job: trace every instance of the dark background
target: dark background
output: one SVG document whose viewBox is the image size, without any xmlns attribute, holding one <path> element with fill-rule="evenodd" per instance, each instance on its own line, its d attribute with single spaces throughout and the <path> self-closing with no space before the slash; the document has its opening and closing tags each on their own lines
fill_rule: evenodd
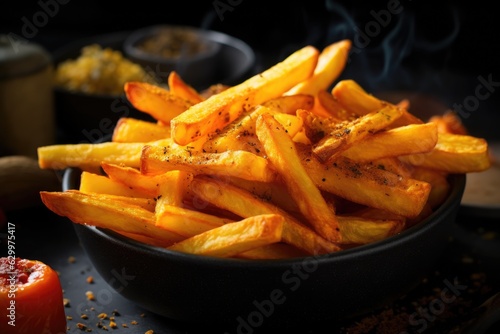
<svg viewBox="0 0 500 334">
<path fill-rule="evenodd" d="M 393 90 L 431 95 L 450 108 L 471 96 L 475 96 L 480 77 L 499 83 L 500 36 L 497 12 L 492 3 L 482 0 L 470 2 L 441 1 L 432 3 L 408 0 L 373 1 L 367 4 L 359 2 L 330 0 L 273 2 L 241 0 L 193 1 L 171 1 L 155 2 L 147 0 L 120 3 L 115 5 L 95 0 L 41 0 L 12 2 L 3 6 L 0 16 L 0 32 L 39 43 L 52 52 L 78 39 L 108 33 L 132 30 L 155 24 L 183 24 L 224 32 L 244 40 L 256 51 L 257 59 L 254 71 L 261 71 L 277 62 L 302 46 L 311 44 L 320 48 L 342 38 L 350 38 L 356 51 L 351 53 L 348 64 L 342 75 L 356 80 L 367 90 L 375 94 Z M 486 99 L 469 109 L 473 111 L 463 120 L 474 134 L 492 137 L 496 132 L 496 125 L 489 121 L 498 108 L 499 84 Z"/>
</svg>

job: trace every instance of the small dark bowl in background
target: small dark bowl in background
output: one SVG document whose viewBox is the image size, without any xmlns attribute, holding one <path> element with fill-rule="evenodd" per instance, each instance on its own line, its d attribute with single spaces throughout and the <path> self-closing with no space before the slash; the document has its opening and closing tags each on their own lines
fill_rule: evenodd
<svg viewBox="0 0 500 334">
<path fill-rule="evenodd" d="M 108 282 L 113 280 L 113 270 L 123 271 L 133 278 L 118 290 L 121 295 L 154 313 L 173 319 L 192 323 L 221 324 L 236 329 L 243 322 L 247 325 L 258 320 L 260 326 L 281 327 L 289 326 L 294 327 L 320 323 L 341 321 L 381 308 L 412 290 L 434 268 L 449 240 L 449 234 L 461 201 L 466 179 L 466 175 L 450 175 L 451 191 L 446 201 L 429 217 L 399 234 L 374 243 L 331 254 L 284 260 L 247 260 L 225 259 L 184 254 L 146 245 L 129 239 L 109 230 L 75 224 L 75 230 L 83 247 L 100 275 Z M 64 173 L 63 190 L 79 188 L 80 170 L 69 169 Z"/>
<path fill-rule="evenodd" d="M 58 141 L 71 143 L 78 142 L 93 142 L 100 141 L 111 134 L 116 123 L 120 117 L 132 117 L 147 120 L 153 120 L 150 116 L 134 108 L 129 102 L 124 94 L 116 95 L 107 95 L 87 94 L 54 88 L 54 99 L 58 132 Z M 252 74 L 255 61 L 255 54 L 251 47 L 244 42 L 226 34 L 214 31 L 202 31 L 203 36 L 216 46 L 212 66 L 212 70 L 195 85 L 187 79 L 183 78 L 186 82 L 200 91 L 207 88 L 212 84 L 236 85 Z M 127 55 L 124 50 L 125 41 L 133 34 L 143 30 L 114 33 L 87 38 L 76 41 L 54 52 L 53 57 L 55 66 L 67 59 L 75 59 L 80 55 L 82 47 L 92 44 L 98 44 L 103 47 L 108 47 L 121 52 L 126 58 Z M 166 83 L 169 71 L 153 73 L 160 83 Z"/>
</svg>

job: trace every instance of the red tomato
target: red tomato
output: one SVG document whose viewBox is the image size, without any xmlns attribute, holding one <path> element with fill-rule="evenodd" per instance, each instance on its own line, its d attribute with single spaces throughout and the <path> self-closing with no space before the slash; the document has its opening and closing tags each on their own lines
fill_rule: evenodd
<svg viewBox="0 0 500 334">
<path fill-rule="evenodd" d="M 18 334 L 22 333 L 31 334 L 39 333 L 56 334 L 66 334 L 66 318 L 64 309 L 62 288 L 57 273 L 49 266 L 39 261 L 9 257 L 1 257 L 0 262 L 0 333 Z"/>
</svg>

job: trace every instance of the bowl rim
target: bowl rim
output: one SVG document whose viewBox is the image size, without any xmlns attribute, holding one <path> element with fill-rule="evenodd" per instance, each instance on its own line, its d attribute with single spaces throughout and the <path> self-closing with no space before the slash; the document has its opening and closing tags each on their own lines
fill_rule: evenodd
<svg viewBox="0 0 500 334">
<path fill-rule="evenodd" d="M 111 230 L 88 225 L 78 224 L 77 225 L 110 242 L 134 249 L 134 251 L 152 253 L 156 256 L 174 259 L 193 263 L 202 263 L 206 265 L 210 265 L 240 268 L 256 267 L 260 268 L 271 267 L 289 267 L 294 264 L 300 264 L 314 259 L 318 265 L 325 262 L 338 261 L 348 258 L 356 257 L 385 250 L 392 247 L 399 245 L 424 233 L 450 215 L 460 204 L 466 182 L 466 174 L 451 174 L 448 176 L 451 186 L 449 195 L 441 205 L 425 219 L 395 235 L 367 244 L 336 252 L 317 255 L 310 255 L 286 259 L 258 259 L 254 260 L 231 258 L 223 258 L 190 254 L 169 250 L 161 247 L 148 245 L 129 238 Z M 74 168 L 68 168 L 63 172 L 62 187 L 63 191 L 76 188 L 75 179 L 80 176 L 81 170 Z"/>
<path fill-rule="evenodd" d="M 179 58 L 170 58 L 157 55 L 144 51 L 137 47 L 137 44 L 141 41 L 164 29 L 185 30 L 199 37 L 202 42 L 208 46 L 208 50 L 197 54 L 180 58 L 182 62 L 186 62 L 187 64 L 216 56 L 222 46 L 215 41 L 211 40 L 205 32 L 208 30 L 188 25 L 159 24 L 141 28 L 133 31 L 125 39 L 123 42 L 123 48 L 125 56 L 130 58 L 134 58 L 134 60 L 141 59 L 144 61 L 174 65 L 179 62 Z"/>
</svg>

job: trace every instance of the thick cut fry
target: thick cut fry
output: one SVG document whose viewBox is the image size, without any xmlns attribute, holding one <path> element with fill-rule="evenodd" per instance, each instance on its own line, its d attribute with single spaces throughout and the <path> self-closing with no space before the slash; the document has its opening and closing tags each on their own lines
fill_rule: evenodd
<svg viewBox="0 0 500 334">
<path fill-rule="evenodd" d="M 366 162 L 389 157 L 396 157 L 402 155 L 422 153 L 430 152 L 435 146 L 437 142 L 438 136 L 437 128 L 436 124 L 429 123 L 423 124 L 413 124 L 379 132 L 373 135 L 366 137 L 355 145 L 353 145 L 343 152 L 342 155 L 356 161 Z"/>
<path fill-rule="evenodd" d="M 344 151 L 356 143 L 370 135 L 385 128 L 402 115 L 402 110 L 392 106 L 387 106 L 379 110 L 360 117 L 352 121 L 339 123 L 333 131 L 328 134 L 313 146 L 313 151 L 322 161 L 326 161 L 330 159 L 334 159 Z"/>
<path fill-rule="evenodd" d="M 255 216 L 222 226 L 197 235 L 172 245 L 168 249 L 176 251 L 207 256 L 224 257 L 231 257 L 249 250 L 271 244 L 280 242 L 283 228 L 284 219 L 281 215 L 269 214 Z"/>
<path fill-rule="evenodd" d="M 211 133 L 222 130 L 225 126 L 233 121 L 243 112 L 270 99 L 280 96 L 296 84 L 311 76 L 316 65 L 319 53 L 317 49 L 311 46 L 307 46 L 290 55 L 284 60 L 261 73 L 250 78 L 238 85 L 229 88 L 191 107 L 185 112 L 172 119 L 171 123 L 172 129 L 172 137 L 177 144 L 186 145 Z"/>
<path fill-rule="evenodd" d="M 276 172 L 270 163 L 264 158 L 246 151 L 228 151 L 220 153 L 212 153 L 192 152 L 175 144 L 167 146 L 145 146 L 142 153 L 141 160 L 141 172 L 145 174 L 157 174 L 164 173 L 171 170 L 183 170 L 195 174 L 205 174 L 235 176 L 249 180 L 268 182 L 275 180 L 277 176 Z"/>
<path fill-rule="evenodd" d="M 85 171 L 83 171 L 80 178 L 80 182 L 79 191 L 87 193 L 98 193 L 103 194 L 123 196 L 132 197 L 140 197 L 147 198 L 151 195 L 149 193 L 143 194 L 133 189 L 130 189 L 128 186 L 121 182 L 113 180 L 104 175 L 99 174 Z"/>
<path fill-rule="evenodd" d="M 298 84 L 284 94 L 286 95 L 305 94 L 316 95 L 318 91 L 328 89 L 338 77 L 345 67 L 352 43 L 350 40 L 341 40 L 325 47 L 319 55 L 317 64 L 312 76 L 306 80 Z"/>
<path fill-rule="evenodd" d="M 315 112 L 318 116 L 327 117 L 333 117 L 337 122 L 346 121 L 350 121 L 358 117 L 351 112 L 347 111 L 336 99 L 330 92 L 324 90 L 320 90 L 316 95 L 315 103 L 315 107 L 313 110 L 313 112 L 318 109 L 322 109 L 322 112 Z"/>
<path fill-rule="evenodd" d="M 155 212 L 156 202 L 153 198 L 132 197 L 130 196 L 108 194 L 100 192 L 91 192 L 79 190 L 69 190 L 67 191 L 80 192 L 85 193 L 87 196 L 95 198 L 96 200 L 103 199 L 106 201 L 113 201 L 123 203 L 123 205 L 139 206 L 151 212 Z"/>
<path fill-rule="evenodd" d="M 448 173 L 454 173 L 459 174 L 463 173 L 480 172 L 488 169 L 491 165 L 491 160 L 488 149 L 487 141 L 483 138 L 479 138 L 467 135 L 463 135 L 446 133 L 439 133 L 437 143 L 433 150 L 427 153 L 407 155 L 399 158 L 413 165 L 442 171 Z"/>
<path fill-rule="evenodd" d="M 156 217 L 156 226 L 172 231 L 187 238 L 221 226 L 225 224 L 235 222 L 232 220 L 197 211 L 172 205 L 163 205 L 160 212 L 158 211 L 155 213 Z"/>
<path fill-rule="evenodd" d="M 306 147 L 298 150 L 303 164 L 308 174 L 320 190 L 328 192 L 356 203 L 384 210 L 407 217 L 413 217 L 418 215 L 427 201 L 431 186 L 426 182 L 408 178 L 390 172 L 370 163 L 365 164 L 356 162 L 344 157 L 339 157 L 334 163 L 322 164 Z"/>
<path fill-rule="evenodd" d="M 202 102 L 204 99 L 194 88 L 186 83 L 180 76 L 176 71 L 171 71 L 167 79 L 170 92 L 188 101 L 193 105 L 197 103 Z"/>
<path fill-rule="evenodd" d="M 429 183 L 432 187 L 428 198 L 428 202 L 429 206 L 433 209 L 437 208 L 438 206 L 442 204 L 449 194 L 451 186 L 447 179 L 446 173 L 435 170 L 417 166 L 414 170 L 412 176 L 415 179 L 424 181 Z"/>
<path fill-rule="evenodd" d="M 362 217 L 348 216 L 337 216 L 342 235 L 346 243 L 355 244 L 366 244 L 381 240 L 401 232 L 405 226 L 405 222 L 402 220 L 384 220 L 370 219 Z"/>
<path fill-rule="evenodd" d="M 39 167 L 43 169 L 48 169 L 61 170 L 70 167 L 78 167 L 82 169 L 93 168 L 91 169 L 99 168 L 102 162 L 117 164 L 122 164 L 131 167 L 139 167 L 142 149 L 146 143 L 125 143 L 106 142 L 94 144 L 89 143 L 75 144 L 59 144 L 39 147 L 37 151 Z M 162 139 L 161 141 L 149 142 L 152 145 L 164 143 Z"/>
<path fill-rule="evenodd" d="M 134 107 L 139 110 L 148 114 L 157 120 L 168 124 L 172 119 L 192 106 L 192 103 L 172 93 L 165 88 L 144 82 L 127 82 L 124 87 L 127 98 Z"/>
<path fill-rule="evenodd" d="M 297 110 L 300 109 L 311 110 L 314 106 L 314 96 L 307 94 L 297 94 L 295 95 L 285 95 L 263 102 L 262 105 L 263 106 L 281 113 L 295 115 Z"/>
<path fill-rule="evenodd" d="M 335 85 L 332 90 L 332 94 L 342 106 L 350 112 L 360 116 L 379 110 L 382 107 L 386 105 L 391 104 L 376 97 L 368 93 L 357 83 L 353 80 L 342 80 Z M 403 112 L 401 117 L 392 124 L 392 127 L 396 127 L 411 124 L 419 124 L 424 122 L 414 115 L 408 112 L 408 110 L 400 108 Z"/>
<path fill-rule="evenodd" d="M 295 144 L 278 121 L 274 119 L 272 115 L 267 114 L 263 114 L 256 120 L 256 132 L 259 139 L 262 142 L 269 160 L 278 171 L 283 179 L 287 189 L 295 200 L 301 212 L 319 235 L 332 242 L 340 242 L 342 238 L 339 231 L 338 223 L 335 216 L 335 212 L 328 206 L 317 187 L 308 175 L 301 162 L 295 148 Z"/>
<path fill-rule="evenodd" d="M 163 139 L 170 138 L 171 132 L 169 126 L 160 125 L 157 123 L 137 119 L 128 117 L 124 117 L 119 119 L 114 129 L 112 136 L 112 142 L 129 143 L 134 143 L 149 142 Z"/>
<path fill-rule="evenodd" d="M 304 226 L 301 222 L 280 208 L 270 203 L 263 201 L 244 189 L 235 186 L 222 181 L 205 177 L 195 177 L 190 185 L 191 191 L 197 196 L 196 201 L 200 202 L 204 201 L 229 211 L 243 218 L 264 214 L 278 214 L 285 217 L 285 223 L 283 231 L 283 241 L 304 251 L 312 255 L 329 253 L 340 250 L 339 246 L 328 241 L 308 227 Z"/>
<path fill-rule="evenodd" d="M 41 198 L 46 207 L 57 214 L 68 218 L 73 222 L 79 224 L 84 224 L 113 230 L 141 235 L 150 238 L 154 238 L 163 242 L 170 244 L 183 240 L 183 237 L 173 232 L 156 227 L 153 213 L 138 206 L 124 206 L 122 202 L 117 202 L 103 198 L 97 198 L 78 192 L 40 192 Z"/>
<path fill-rule="evenodd" d="M 433 122 L 437 124 L 438 132 L 443 133 L 447 133 L 465 135 L 469 135 L 468 130 L 454 111 L 448 111 L 441 115 L 435 115 L 429 118 L 429 122 Z"/>
</svg>

